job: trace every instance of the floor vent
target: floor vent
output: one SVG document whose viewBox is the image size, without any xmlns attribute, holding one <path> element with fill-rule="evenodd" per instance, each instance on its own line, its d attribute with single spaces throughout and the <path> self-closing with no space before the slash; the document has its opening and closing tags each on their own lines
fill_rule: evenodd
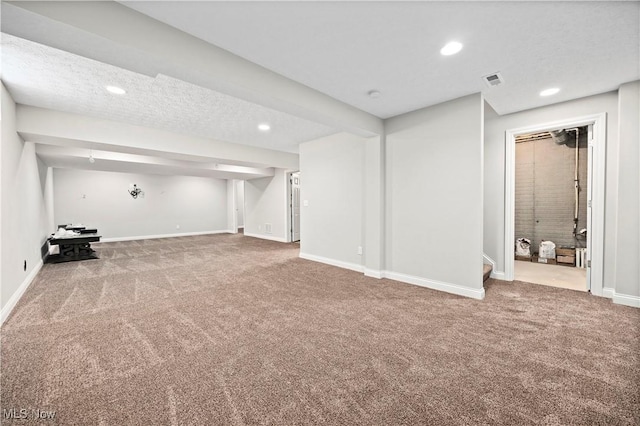
<svg viewBox="0 0 640 426">
<path fill-rule="evenodd" d="M 504 81 L 500 73 L 498 72 L 482 77 L 483 80 L 488 87 L 493 87 L 502 84 Z"/>
</svg>

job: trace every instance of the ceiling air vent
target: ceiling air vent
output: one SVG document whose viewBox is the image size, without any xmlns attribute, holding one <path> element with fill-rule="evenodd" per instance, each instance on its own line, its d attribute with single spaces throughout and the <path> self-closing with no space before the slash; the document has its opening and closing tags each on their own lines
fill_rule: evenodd
<svg viewBox="0 0 640 426">
<path fill-rule="evenodd" d="M 483 81 L 485 82 L 487 86 L 491 87 L 499 85 L 503 83 L 504 81 L 500 73 L 498 72 L 482 77 Z"/>
</svg>

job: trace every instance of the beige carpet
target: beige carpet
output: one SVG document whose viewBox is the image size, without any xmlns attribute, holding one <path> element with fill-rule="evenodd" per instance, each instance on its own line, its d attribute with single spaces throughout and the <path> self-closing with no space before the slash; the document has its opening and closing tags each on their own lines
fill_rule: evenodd
<svg viewBox="0 0 640 426">
<path fill-rule="evenodd" d="M 298 246 L 260 240 L 240 235 L 217 235 L 103 244 L 99 246 L 100 260 L 45 266 L 2 329 L 1 401 L 3 410 L 54 410 L 56 418 L 47 424 L 145 425 L 322 424 L 359 425 L 423 424 L 444 425 L 604 424 L 627 425 L 640 424 L 640 311 L 580 292 L 533 285 L 487 281 L 487 299 L 478 301 L 387 280 L 368 279 L 361 274 L 297 258 Z M 2 424 L 28 424 L 20 419 Z"/>
</svg>

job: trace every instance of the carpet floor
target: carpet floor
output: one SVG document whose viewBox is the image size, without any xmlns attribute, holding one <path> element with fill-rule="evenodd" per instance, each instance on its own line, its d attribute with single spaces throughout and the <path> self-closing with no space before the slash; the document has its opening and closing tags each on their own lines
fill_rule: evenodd
<svg viewBox="0 0 640 426">
<path fill-rule="evenodd" d="M 96 244 L 101 259 L 44 266 L 1 330 L 1 401 L 4 424 L 34 424 L 38 415 L 56 413 L 49 424 L 82 425 L 213 425 L 278 424 L 396 425 L 400 424 L 475 425 L 575 424 L 640 425 L 640 310 L 612 304 L 609 300 L 574 291 L 517 282 L 486 281 L 486 299 L 479 301 L 383 279 L 366 278 L 362 274 L 297 258 L 298 247 L 233 234 Z"/>
</svg>

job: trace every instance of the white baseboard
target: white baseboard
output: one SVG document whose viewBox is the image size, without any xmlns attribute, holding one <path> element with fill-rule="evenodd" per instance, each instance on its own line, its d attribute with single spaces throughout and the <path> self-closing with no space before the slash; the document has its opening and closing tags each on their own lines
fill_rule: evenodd
<svg viewBox="0 0 640 426">
<path fill-rule="evenodd" d="M 490 277 L 490 278 L 500 280 L 505 280 L 505 272 L 503 271 L 496 271 L 496 261 L 487 255 L 483 253 L 483 263 L 492 265 L 492 271 Z"/>
<path fill-rule="evenodd" d="M 361 265 L 304 253 L 300 252 L 299 257 L 301 258 L 363 273 L 367 276 L 380 279 L 385 278 L 432 289 L 442 291 L 476 299 L 484 299 L 485 293 L 484 288 L 478 289 L 474 289 L 453 284 L 422 278 L 394 272 L 374 270 L 365 268 Z"/>
<path fill-rule="evenodd" d="M 616 293 L 614 288 L 604 287 L 602 290 L 602 297 L 608 298 L 612 299 L 613 303 L 627 306 L 640 308 L 640 296 L 635 296 Z"/>
<path fill-rule="evenodd" d="M 286 243 L 290 242 L 285 238 L 272 236 L 268 235 L 258 234 L 246 233 L 245 231 L 244 235 L 250 237 L 258 238 L 268 240 Z"/>
<path fill-rule="evenodd" d="M 384 273 L 383 271 L 366 268 L 364 268 L 364 275 L 370 277 L 380 279 L 384 278 Z"/>
<path fill-rule="evenodd" d="M 27 276 L 10 298 L 0 312 L 0 324 L 4 324 L 5 320 L 7 319 L 14 308 L 27 289 L 43 266 L 43 262 L 41 259 Z"/>
<path fill-rule="evenodd" d="M 484 288 L 476 289 L 461 286 L 454 284 L 418 277 L 389 271 L 385 271 L 384 276 L 390 279 L 432 289 L 481 300 L 484 299 L 485 293 Z"/>
<path fill-rule="evenodd" d="M 495 270 L 491 272 L 490 278 L 500 280 L 506 280 L 504 271 L 495 271 Z"/>
<path fill-rule="evenodd" d="M 492 271 L 490 277 L 490 278 L 500 280 L 505 280 L 505 272 L 503 271 L 497 271 L 496 268 L 496 261 L 487 255 L 483 253 L 483 263 L 486 264 L 490 264 L 492 267 Z"/>
<path fill-rule="evenodd" d="M 154 239 L 167 238 L 189 236 L 209 235 L 214 234 L 233 233 L 229 230 L 219 230 L 217 231 L 191 232 L 187 233 L 163 234 L 140 236 L 119 237 L 107 238 L 102 238 L 100 242 L 113 242 L 130 241 L 139 240 Z"/>
<path fill-rule="evenodd" d="M 330 265 L 363 273 L 364 271 L 364 266 L 356 264 L 318 256 L 304 253 L 300 252 L 299 255 L 300 258 Z"/>
<path fill-rule="evenodd" d="M 626 295 L 618 293 L 613 293 L 613 303 L 633 307 L 640 308 L 640 297 L 638 296 Z"/>
</svg>

